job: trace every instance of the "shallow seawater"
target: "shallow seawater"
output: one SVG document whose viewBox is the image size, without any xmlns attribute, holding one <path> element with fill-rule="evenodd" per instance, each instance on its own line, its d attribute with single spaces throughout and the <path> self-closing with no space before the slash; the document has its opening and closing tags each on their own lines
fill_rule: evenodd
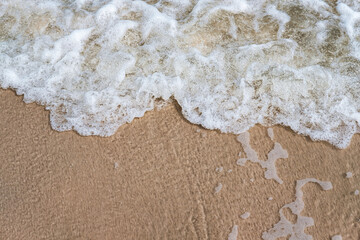
<svg viewBox="0 0 360 240">
<path fill-rule="evenodd" d="M 166 102 L 176 100 L 182 108 L 183 115 L 190 121 L 210 129 L 219 129 L 224 132 L 241 133 L 258 123 L 265 125 L 282 124 L 315 140 L 325 140 L 340 148 L 345 148 L 350 142 L 352 135 L 359 132 L 360 112 L 360 3 L 355 0 L 330 1 L 312 0 L 289 1 L 201 0 L 197 1 L 185 0 L 135 1 L 79 0 L 2 0 L 0 4 L 0 84 L 2 88 L 13 88 L 19 94 L 23 94 L 25 102 L 36 102 L 45 106 L 51 113 L 51 124 L 54 129 L 61 131 L 74 129 L 82 135 L 95 135 L 108 136 L 114 134 L 119 126 Z"/>
</svg>

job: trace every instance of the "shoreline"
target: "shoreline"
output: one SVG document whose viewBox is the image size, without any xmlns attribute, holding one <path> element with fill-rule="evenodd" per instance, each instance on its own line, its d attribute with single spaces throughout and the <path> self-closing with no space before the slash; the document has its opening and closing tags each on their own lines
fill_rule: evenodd
<svg viewBox="0 0 360 240">
<path fill-rule="evenodd" d="M 290 155 L 287 159 L 278 159 L 276 163 L 277 173 L 285 183 L 281 184 L 264 178 L 264 170 L 259 165 L 248 162 L 243 167 L 236 164 L 239 152 L 244 152 L 235 135 L 205 129 L 185 121 L 173 104 L 157 111 L 148 112 L 142 117 L 120 127 L 115 135 L 106 138 L 94 136 L 84 137 L 72 131 L 58 133 L 50 128 L 49 113 L 41 106 L 34 104 L 26 104 L 12 90 L 0 90 L 2 116 L 0 116 L 1 132 L 0 174 L 1 178 L 0 199 L 0 232 L 4 233 L 5 238 L 18 239 L 25 237 L 29 239 L 45 238 L 50 239 L 78 239 L 99 238 L 112 239 L 121 236 L 137 239 L 160 238 L 193 239 L 226 239 L 234 226 L 238 226 L 238 239 L 260 239 L 262 232 L 269 230 L 279 221 L 279 208 L 295 200 L 295 186 L 297 179 L 314 178 L 332 183 L 333 189 L 324 192 L 318 185 L 310 183 L 303 187 L 305 208 L 301 215 L 314 218 L 315 225 L 304 230 L 316 239 L 327 239 L 339 233 L 345 239 L 359 239 L 360 197 L 353 192 L 360 187 L 360 134 L 353 136 L 350 146 L 341 150 L 325 142 L 312 142 L 309 138 L 297 134 L 285 127 L 274 126 L 274 137 Z M 265 158 L 275 143 L 267 136 L 267 127 L 255 126 L 250 131 L 250 144 L 257 152 L 260 160 Z M 246 220 L 239 217 L 246 212 L 252 213 Z M 353 178 L 345 178 L 346 172 L 353 172 Z M 222 186 L 216 194 L 215 187 Z"/>
</svg>

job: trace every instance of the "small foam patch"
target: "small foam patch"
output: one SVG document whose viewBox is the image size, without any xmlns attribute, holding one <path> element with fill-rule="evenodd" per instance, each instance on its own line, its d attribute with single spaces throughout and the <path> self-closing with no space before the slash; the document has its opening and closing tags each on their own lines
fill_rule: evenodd
<svg viewBox="0 0 360 240">
<path fill-rule="evenodd" d="M 314 225 L 314 220 L 310 217 L 300 215 L 303 210 L 305 205 L 303 201 L 303 193 L 301 189 L 306 183 L 311 182 L 319 184 L 323 190 L 328 190 L 332 189 L 332 184 L 329 182 L 320 181 L 311 177 L 306 179 L 298 180 L 296 186 L 295 201 L 291 203 L 286 204 L 279 210 L 280 216 L 280 221 L 274 225 L 274 227 L 265 232 L 263 232 L 262 237 L 265 240 L 275 240 L 281 237 L 286 237 L 290 235 L 290 239 L 299 240 L 310 240 L 314 238 L 304 232 L 306 228 Z M 293 223 L 286 218 L 283 211 L 288 207 L 297 218 L 295 223 Z"/>
<path fill-rule="evenodd" d="M 238 226 L 236 225 L 234 225 L 232 229 L 232 230 L 228 236 L 228 240 L 237 240 L 238 232 Z"/>
<path fill-rule="evenodd" d="M 262 168 L 266 169 L 265 174 L 265 179 L 273 179 L 282 185 L 283 182 L 277 174 L 276 167 L 276 160 L 283 158 L 288 158 L 288 154 L 286 150 L 282 148 L 281 144 L 275 141 L 274 148 L 267 154 L 267 160 L 265 161 L 259 159 L 256 151 L 251 147 L 250 142 L 250 134 L 247 132 L 245 132 L 240 134 L 236 139 L 241 143 L 244 150 L 246 154 L 246 158 L 240 158 L 237 160 L 237 164 L 243 167 L 248 160 L 255 163 L 259 163 Z M 238 155 L 241 156 L 241 153 Z"/>
</svg>

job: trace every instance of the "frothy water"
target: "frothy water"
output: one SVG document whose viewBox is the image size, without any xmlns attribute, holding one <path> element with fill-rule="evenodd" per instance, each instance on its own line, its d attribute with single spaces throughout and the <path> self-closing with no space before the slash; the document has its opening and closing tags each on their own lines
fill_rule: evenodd
<svg viewBox="0 0 360 240">
<path fill-rule="evenodd" d="M 45 106 L 51 113 L 51 124 L 54 129 L 61 131 L 73 129 L 83 135 L 95 135 L 108 136 L 114 134 L 119 126 L 134 119 L 164 102 L 175 99 L 182 108 L 183 115 L 190 121 L 210 129 L 219 129 L 224 132 L 241 133 L 258 123 L 265 125 L 283 124 L 316 140 L 325 140 L 343 149 L 349 144 L 352 135 L 360 131 L 360 3 L 355 0 L 328 1 L 314 0 L 287 1 L 243 0 L 161 0 L 157 1 L 103 0 L 3 0 L 0 4 L 0 83 L 2 88 L 11 88 L 24 95 L 25 102 L 36 102 Z"/>
</svg>

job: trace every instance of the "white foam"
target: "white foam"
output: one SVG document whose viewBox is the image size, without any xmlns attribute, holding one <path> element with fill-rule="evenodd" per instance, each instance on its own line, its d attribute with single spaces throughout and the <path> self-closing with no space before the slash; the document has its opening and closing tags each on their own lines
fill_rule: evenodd
<svg viewBox="0 0 360 240">
<path fill-rule="evenodd" d="M 246 219 L 250 217 L 251 213 L 250 215 L 250 212 L 246 212 L 244 213 L 240 216 L 242 219 Z"/>
<path fill-rule="evenodd" d="M 243 167 L 248 160 L 255 163 L 259 163 L 262 168 L 266 169 L 265 174 L 265 179 L 273 179 L 282 185 L 283 182 L 277 174 L 276 165 L 276 160 L 283 158 L 288 158 L 288 154 L 286 150 L 282 148 L 281 143 L 275 142 L 274 148 L 268 153 L 266 161 L 260 160 L 255 150 L 251 148 L 250 141 L 250 136 L 249 132 L 245 132 L 240 134 L 236 139 L 241 143 L 244 150 L 246 154 L 246 158 L 239 158 L 237 162 L 238 166 L 239 165 Z M 240 152 L 238 156 L 241 156 Z"/>
<path fill-rule="evenodd" d="M 294 202 L 286 204 L 279 210 L 280 216 L 280 221 L 274 225 L 275 226 L 261 235 L 264 240 L 273 240 L 277 239 L 281 237 L 288 237 L 289 234 L 291 239 L 298 240 L 313 239 L 312 236 L 305 233 L 306 228 L 314 225 L 314 220 L 310 217 L 300 215 L 303 210 L 305 205 L 303 201 L 303 193 L 301 189 L 306 183 L 311 182 L 319 184 L 323 190 L 328 190 L 332 189 L 332 184 L 329 182 L 320 181 L 316 179 L 312 178 L 306 178 L 308 179 L 298 180 L 296 186 L 296 199 Z M 286 218 L 283 212 L 284 208 L 289 208 L 293 214 L 297 216 L 295 224 L 293 223 Z"/>
<path fill-rule="evenodd" d="M 356 196 L 360 194 L 360 192 L 357 188 L 354 192 L 354 196 L 355 194 Z"/>
<path fill-rule="evenodd" d="M 290 20 L 290 16 L 284 12 L 278 10 L 275 5 L 268 5 L 266 9 L 266 13 L 275 18 L 279 23 L 279 29 L 277 33 L 277 38 L 279 39 L 281 38 L 286 26 L 285 26 Z"/>
<path fill-rule="evenodd" d="M 268 135 L 273 142 L 274 139 L 274 133 L 272 128 L 268 128 L 267 131 Z"/>
<path fill-rule="evenodd" d="M 219 183 L 217 187 L 215 187 L 215 194 L 219 193 L 221 191 L 223 187 L 222 183 Z"/>
<path fill-rule="evenodd" d="M 340 235 L 336 235 L 332 236 L 331 240 L 342 240 L 342 236 Z"/>
<path fill-rule="evenodd" d="M 84 0 L 71 1 L 53 0 L 3 0 L 0 9 L 0 87 L 15 89 L 18 94 L 23 94 L 25 102 L 36 102 L 46 106 L 50 113 L 52 127 L 58 131 L 75 130 L 82 135 L 93 135 L 108 136 L 114 134 L 118 127 L 155 108 L 158 104 L 175 99 L 181 107 L 184 117 L 190 121 L 208 128 L 238 134 L 247 130 L 256 124 L 271 125 L 279 124 L 289 126 L 296 132 L 310 136 L 313 140 L 325 140 L 343 149 L 348 145 L 353 134 L 359 132 L 360 114 L 360 88 L 359 84 L 360 68 L 360 45 L 359 36 L 360 6 L 356 0 L 339 0 L 334 5 L 320 0 L 274 1 L 256 0 L 252 1 L 240 0 L 215 1 L 205 0 L 163 1 L 99 0 L 90 1 Z"/>
<path fill-rule="evenodd" d="M 346 174 L 346 178 L 352 178 L 353 176 L 352 172 L 347 172 Z"/>
<path fill-rule="evenodd" d="M 339 3 L 337 6 L 337 10 L 340 14 L 341 21 L 343 25 L 343 26 L 346 30 L 349 37 L 352 41 L 351 40 L 352 51 L 351 55 L 352 55 L 358 59 L 360 59 L 360 40 L 358 39 L 360 36 L 360 30 L 358 25 L 360 21 L 360 12 L 357 12 L 350 8 L 350 7 L 343 3 Z"/>
<path fill-rule="evenodd" d="M 236 225 L 234 225 L 231 232 L 228 236 L 228 240 L 237 240 L 238 232 L 238 226 Z"/>
</svg>

